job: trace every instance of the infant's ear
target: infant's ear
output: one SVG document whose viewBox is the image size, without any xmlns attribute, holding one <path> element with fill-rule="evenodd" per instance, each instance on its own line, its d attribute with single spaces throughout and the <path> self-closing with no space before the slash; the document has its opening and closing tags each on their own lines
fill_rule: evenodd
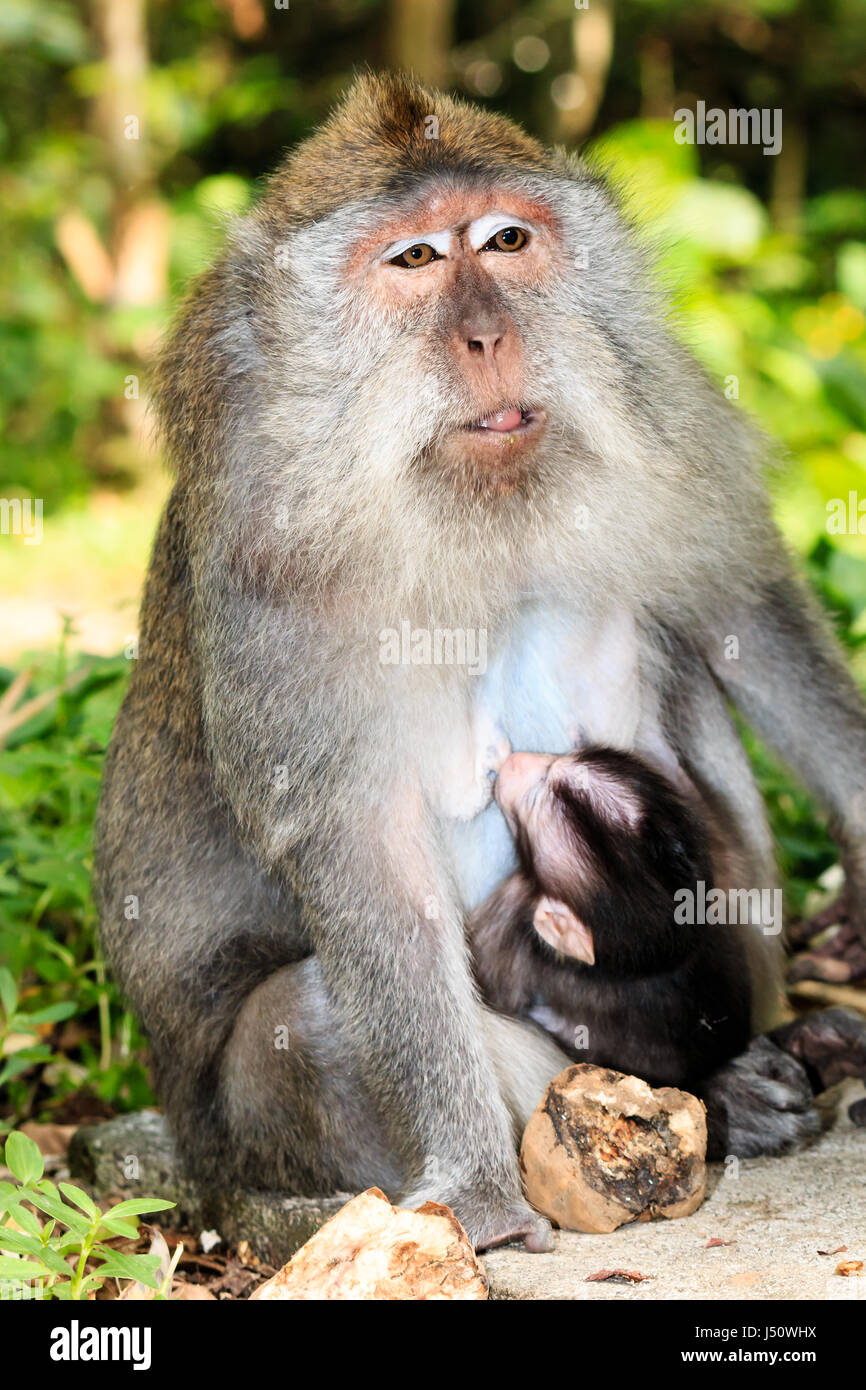
<svg viewBox="0 0 866 1390">
<path fill-rule="evenodd" d="M 555 949 L 590 966 L 595 963 L 594 943 L 589 929 L 566 904 L 558 900 L 543 895 L 536 906 L 533 923 L 540 936 Z"/>
</svg>

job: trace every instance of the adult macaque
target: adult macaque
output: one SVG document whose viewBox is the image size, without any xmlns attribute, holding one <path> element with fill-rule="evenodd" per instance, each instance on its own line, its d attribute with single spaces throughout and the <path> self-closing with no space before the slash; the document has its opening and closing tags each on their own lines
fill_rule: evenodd
<svg viewBox="0 0 866 1390">
<path fill-rule="evenodd" d="M 325 126 L 291 156 L 190 297 L 164 353 L 157 397 L 177 480 L 158 533 L 144 600 L 139 659 L 109 753 L 99 827 L 97 882 L 105 943 L 118 978 L 151 1036 L 157 1085 L 193 1170 L 204 1180 L 307 1191 L 379 1185 L 413 1205 L 427 1197 L 450 1203 L 479 1247 L 519 1236 L 543 1247 L 548 1231 L 521 1195 L 513 1134 L 567 1058 L 537 1029 L 483 1010 L 474 994 L 463 919 L 514 867 L 513 845 L 486 778 L 487 747 L 500 728 L 515 748 L 563 751 L 588 740 L 634 751 L 698 787 L 726 851 L 714 879 L 760 888 L 776 883 L 765 812 L 727 705 L 731 697 L 831 811 L 845 850 L 851 918 L 864 933 L 866 716 L 822 619 L 795 579 L 769 513 L 753 433 L 669 335 L 632 240 L 601 183 L 564 155 L 547 151 L 503 119 L 400 79 L 365 77 Z M 748 1060 L 743 1073 L 756 1145 L 766 1112 L 795 1138 L 803 1120 Z M 380 661 L 380 636 L 404 627 L 441 638 L 430 663 Z M 754 997 L 772 1005 L 775 938 L 754 929 L 750 969 Z M 485 638 L 486 670 L 460 662 L 467 633 Z"/>
</svg>

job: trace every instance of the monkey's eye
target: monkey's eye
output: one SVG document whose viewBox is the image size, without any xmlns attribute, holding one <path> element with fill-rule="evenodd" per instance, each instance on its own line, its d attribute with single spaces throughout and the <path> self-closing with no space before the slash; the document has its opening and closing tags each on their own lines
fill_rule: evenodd
<svg viewBox="0 0 866 1390">
<path fill-rule="evenodd" d="M 388 263 L 399 267 L 412 269 L 419 268 L 441 258 L 438 252 L 428 243 L 421 242 L 411 245 L 392 258 Z"/>
<path fill-rule="evenodd" d="M 497 231 L 479 250 L 484 251 L 492 251 L 513 252 L 521 249 L 528 243 L 528 236 L 525 230 L 518 226 L 507 226 Z"/>
</svg>

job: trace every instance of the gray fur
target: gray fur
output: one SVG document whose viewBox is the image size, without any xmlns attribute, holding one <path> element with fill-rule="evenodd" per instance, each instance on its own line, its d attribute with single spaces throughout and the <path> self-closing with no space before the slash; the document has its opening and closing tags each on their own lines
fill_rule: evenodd
<svg viewBox="0 0 866 1390">
<path fill-rule="evenodd" d="M 292 174 L 281 173 L 186 305 L 163 356 L 158 405 L 178 478 L 155 548 L 144 604 L 139 661 L 109 752 L 99 824 L 96 880 L 105 946 L 119 981 L 151 1036 L 158 1087 L 191 1165 L 210 1182 L 343 1189 L 378 1181 L 397 1194 L 450 1201 L 479 1245 L 536 1227 L 521 1198 L 512 1129 L 562 1060 L 534 1029 L 486 1019 L 474 994 L 462 929 L 472 881 L 479 892 L 484 839 L 449 811 L 443 751 L 474 727 L 480 686 L 460 667 L 382 667 L 377 634 L 405 618 L 419 625 L 485 629 L 494 665 L 529 611 L 573 613 L 575 634 L 602 627 L 617 610 L 635 617 L 634 744 L 649 757 L 654 748 L 724 806 L 746 882 L 761 885 L 771 855 L 761 808 L 719 691 L 730 692 L 831 805 L 853 856 L 864 855 L 849 807 L 866 768 L 866 720 L 829 637 L 795 590 L 760 480 L 761 441 L 670 336 L 630 236 L 603 186 L 578 165 L 552 157 L 536 170 L 507 163 L 468 175 L 442 165 L 308 221 L 284 209 Z M 508 291 L 508 309 L 523 339 L 527 398 L 548 410 L 549 429 L 534 471 L 512 494 L 485 499 L 458 492 L 428 464 L 448 431 L 474 415 L 470 396 L 444 349 L 441 307 L 418 305 L 403 317 L 384 317 L 346 281 L 348 247 L 431 178 L 458 188 L 471 180 L 542 197 L 555 212 L 566 252 L 556 284 Z M 735 672 L 722 663 L 721 640 L 733 631 L 747 648 Z M 585 248 L 590 268 L 568 262 L 569 248 Z M 593 697 L 616 707 L 599 676 Z M 274 1046 L 278 1027 L 288 1029 L 289 1048 Z M 130 894 L 140 902 L 137 919 L 124 913 Z M 497 710 L 507 728 L 516 705 Z"/>
</svg>

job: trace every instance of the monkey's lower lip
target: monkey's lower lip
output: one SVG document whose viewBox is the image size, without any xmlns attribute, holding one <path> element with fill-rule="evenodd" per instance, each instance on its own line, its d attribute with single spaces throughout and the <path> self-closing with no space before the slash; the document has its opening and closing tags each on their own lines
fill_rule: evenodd
<svg viewBox="0 0 866 1390">
<path fill-rule="evenodd" d="M 498 437 L 510 437 L 528 432 L 542 425 L 542 417 L 537 411 L 524 407 L 515 407 L 507 409 L 464 426 L 462 431 L 478 436 L 486 436 L 494 439 Z"/>
</svg>

